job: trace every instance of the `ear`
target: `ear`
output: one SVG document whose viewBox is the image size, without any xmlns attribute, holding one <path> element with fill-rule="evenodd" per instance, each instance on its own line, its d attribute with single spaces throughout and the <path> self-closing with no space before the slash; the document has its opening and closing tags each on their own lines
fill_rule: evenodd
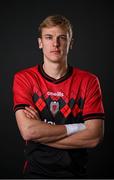
<svg viewBox="0 0 114 180">
<path fill-rule="evenodd" d="M 38 38 L 37 40 L 39 48 L 40 49 L 42 49 L 42 42 L 41 38 Z"/>
<path fill-rule="evenodd" d="M 70 49 L 72 49 L 73 44 L 74 40 L 75 39 L 71 39 L 70 45 Z"/>
</svg>

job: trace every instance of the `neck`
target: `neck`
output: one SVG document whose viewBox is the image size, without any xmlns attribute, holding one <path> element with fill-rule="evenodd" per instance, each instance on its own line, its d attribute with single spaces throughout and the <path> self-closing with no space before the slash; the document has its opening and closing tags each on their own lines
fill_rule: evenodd
<svg viewBox="0 0 114 180">
<path fill-rule="evenodd" d="M 47 62 L 49 63 L 45 62 L 44 61 L 43 68 L 43 69 L 47 75 L 55 79 L 58 79 L 62 77 L 66 74 L 68 65 L 66 64 L 68 63 L 57 63 Z"/>
</svg>

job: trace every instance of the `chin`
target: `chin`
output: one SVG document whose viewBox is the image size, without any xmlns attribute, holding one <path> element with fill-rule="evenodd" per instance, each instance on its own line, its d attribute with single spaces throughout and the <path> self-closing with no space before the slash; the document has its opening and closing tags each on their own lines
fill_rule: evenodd
<svg viewBox="0 0 114 180">
<path fill-rule="evenodd" d="M 54 63 L 58 63 L 62 62 L 62 59 L 58 59 L 54 58 L 56 59 L 50 59 L 50 61 Z"/>
</svg>

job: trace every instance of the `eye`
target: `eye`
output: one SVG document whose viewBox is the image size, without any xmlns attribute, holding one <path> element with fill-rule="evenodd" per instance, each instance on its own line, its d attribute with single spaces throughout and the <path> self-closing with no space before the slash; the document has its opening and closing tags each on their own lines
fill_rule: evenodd
<svg viewBox="0 0 114 180">
<path fill-rule="evenodd" d="M 62 36 L 58 37 L 62 40 L 66 41 L 67 39 L 68 38 L 64 35 L 60 35 Z"/>
<path fill-rule="evenodd" d="M 45 39 L 50 40 L 52 39 L 52 36 L 45 36 Z"/>
</svg>

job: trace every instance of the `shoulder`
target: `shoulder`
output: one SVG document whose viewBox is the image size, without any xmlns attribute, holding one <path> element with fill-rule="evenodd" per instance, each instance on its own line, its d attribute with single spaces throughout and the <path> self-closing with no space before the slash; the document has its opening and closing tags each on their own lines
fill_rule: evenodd
<svg viewBox="0 0 114 180">
<path fill-rule="evenodd" d="M 98 76 L 88 71 L 79 69 L 80 68 L 75 68 L 74 66 L 73 71 L 73 79 L 76 83 L 77 84 L 81 85 L 82 88 L 93 87 L 93 86 L 97 87 L 101 85 L 100 84 Z"/>
<path fill-rule="evenodd" d="M 37 73 L 38 69 L 38 65 L 34 66 L 31 67 L 27 68 L 26 68 L 17 72 L 14 74 L 14 78 L 21 77 L 19 78 L 24 77 L 22 78 L 26 77 L 24 78 L 30 78 L 28 77 L 33 76 Z"/>
<path fill-rule="evenodd" d="M 82 80 L 89 80 L 98 79 L 97 75 L 94 74 L 88 71 L 84 70 L 74 67 L 73 68 L 73 72 L 75 77 L 80 78 Z"/>
</svg>

